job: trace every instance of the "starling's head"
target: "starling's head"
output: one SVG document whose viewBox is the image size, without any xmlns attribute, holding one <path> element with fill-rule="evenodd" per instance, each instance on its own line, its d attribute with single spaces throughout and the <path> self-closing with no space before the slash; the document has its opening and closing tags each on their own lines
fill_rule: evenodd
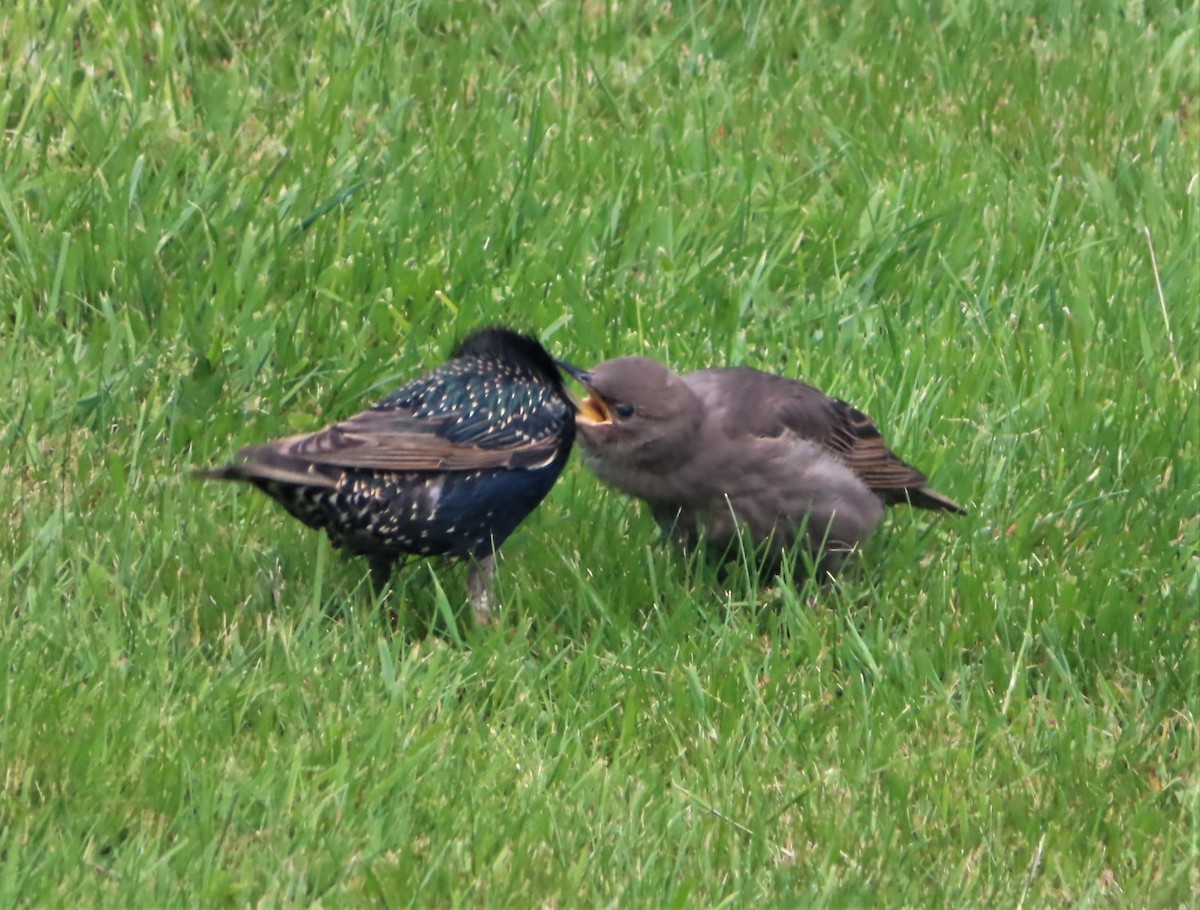
<svg viewBox="0 0 1200 910">
<path fill-rule="evenodd" d="M 537 381 L 551 387 L 564 399 L 574 404 L 564 385 L 555 361 L 537 339 L 502 326 L 493 326 L 474 331 L 460 342 L 452 353 L 452 359 L 465 358 L 474 358 L 518 367 Z"/>
<path fill-rule="evenodd" d="M 587 390 L 588 396 L 579 406 L 576 421 L 579 440 L 589 464 L 603 476 L 597 462 L 645 465 L 655 462 L 674 463 L 692 442 L 702 417 L 702 404 L 681 378 L 659 363 L 640 357 L 625 357 L 604 362 L 587 372 L 561 363 Z"/>
</svg>

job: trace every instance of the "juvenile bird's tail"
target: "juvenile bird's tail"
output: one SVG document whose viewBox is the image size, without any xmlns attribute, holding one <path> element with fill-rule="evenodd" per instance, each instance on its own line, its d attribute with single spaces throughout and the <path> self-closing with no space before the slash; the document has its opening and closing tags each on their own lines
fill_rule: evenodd
<svg viewBox="0 0 1200 910">
<path fill-rule="evenodd" d="M 903 489 L 887 491 L 885 497 L 889 504 L 902 504 L 906 503 L 916 508 L 939 511 L 945 511 L 961 515 L 969 514 L 965 508 L 950 498 L 927 486 L 922 486 Z"/>
</svg>

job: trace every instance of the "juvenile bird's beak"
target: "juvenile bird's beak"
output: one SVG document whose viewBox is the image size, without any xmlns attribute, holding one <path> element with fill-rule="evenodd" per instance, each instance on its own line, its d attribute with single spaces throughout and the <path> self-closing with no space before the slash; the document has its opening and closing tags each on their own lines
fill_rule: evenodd
<svg viewBox="0 0 1200 910">
<path fill-rule="evenodd" d="M 565 372 L 584 386 L 588 393 L 588 397 L 581 401 L 572 398 L 577 410 L 576 418 L 577 422 L 587 425 L 598 425 L 612 423 L 613 417 L 608 405 L 592 386 L 592 377 L 590 373 L 580 368 L 561 360 L 557 360 L 556 364 Z"/>
</svg>

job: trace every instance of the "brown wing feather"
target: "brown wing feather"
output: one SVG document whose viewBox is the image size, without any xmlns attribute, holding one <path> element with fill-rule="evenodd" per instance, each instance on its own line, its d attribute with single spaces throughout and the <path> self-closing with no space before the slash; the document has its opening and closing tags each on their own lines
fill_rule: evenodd
<svg viewBox="0 0 1200 910">
<path fill-rule="evenodd" d="M 280 441 L 290 443 L 293 455 L 316 463 L 339 467 L 397 471 L 468 471 L 484 469 L 530 467 L 553 457 L 558 441 L 554 435 L 532 440 L 520 445 L 490 448 L 453 442 L 439 435 L 437 430 L 452 418 L 418 418 L 388 410 L 368 410 L 315 434 Z"/>
<path fill-rule="evenodd" d="M 217 479 L 251 480 L 257 479 L 323 486 L 334 486 L 329 469 L 362 469 L 401 472 L 532 468 L 554 458 L 557 444 L 555 437 L 531 440 L 523 445 L 489 449 L 479 446 L 457 444 L 436 434 L 441 419 L 417 418 L 396 411 L 366 411 L 316 433 L 283 438 L 241 450 L 233 464 L 202 474 Z"/>
<path fill-rule="evenodd" d="M 926 477 L 920 471 L 903 461 L 890 450 L 875 424 L 866 414 L 838 399 L 827 399 L 827 409 L 830 413 L 830 419 L 836 428 L 825 445 L 838 453 L 844 462 L 854 470 L 870 488 L 880 490 L 919 487 L 925 483 Z"/>
<path fill-rule="evenodd" d="M 915 507 L 966 514 L 966 510 L 953 500 L 927 486 L 927 477 L 920 471 L 900 458 L 891 451 L 875 423 L 868 415 L 839 399 L 834 399 L 817 392 L 824 400 L 819 403 L 814 395 L 807 395 L 806 413 L 798 420 L 789 421 L 786 406 L 782 418 L 788 427 L 799 434 L 801 427 L 809 427 L 815 435 L 807 436 L 837 453 L 844 463 L 854 471 L 868 487 L 878 493 L 889 503 L 908 503 Z"/>
<path fill-rule="evenodd" d="M 729 434 L 775 437 L 789 433 L 819 444 L 833 452 L 871 488 L 889 502 L 908 502 L 917 507 L 965 512 L 959 504 L 926 486 L 926 475 L 893 454 L 871 417 L 844 401 L 830 397 L 813 386 L 781 376 L 742 367 L 722 370 L 706 370 L 688 375 L 685 380 L 709 407 L 721 410 L 723 425 Z"/>
</svg>

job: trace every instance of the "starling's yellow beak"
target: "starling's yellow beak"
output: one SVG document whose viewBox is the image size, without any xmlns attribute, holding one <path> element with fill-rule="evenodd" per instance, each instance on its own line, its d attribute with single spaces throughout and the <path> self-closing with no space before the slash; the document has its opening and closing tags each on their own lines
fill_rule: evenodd
<svg viewBox="0 0 1200 910">
<path fill-rule="evenodd" d="M 591 387 L 591 377 L 588 372 L 563 361 L 559 360 L 556 364 L 572 377 L 581 383 L 588 392 L 588 397 L 581 401 L 572 396 L 572 401 L 576 408 L 576 422 L 588 426 L 613 423 L 613 415 L 605 400 Z"/>
</svg>

